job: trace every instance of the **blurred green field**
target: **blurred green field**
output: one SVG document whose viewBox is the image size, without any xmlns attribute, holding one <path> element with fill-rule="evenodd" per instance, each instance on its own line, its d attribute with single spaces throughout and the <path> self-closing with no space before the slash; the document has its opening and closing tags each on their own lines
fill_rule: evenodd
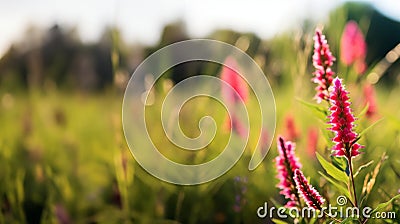
<svg viewBox="0 0 400 224">
<path fill-rule="evenodd" d="M 161 182 L 144 171 L 134 160 L 125 142 L 121 126 L 121 114 L 122 94 L 113 91 L 103 94 L 87 94 L 62 92 L 53 90 L 38 90 L 27 93 L 1 93 L 0 128 L 0 155 L 1 205 L 0 222 L 5 223 L 113 223 L 129 222 L 150 223 L 181 222 L 185 223 L 236 222 L 242 220 L 246 223 L 262 222 L 256 215 L 256 209 L 266 201 L 274 200 L 283 202 L 275 186 L 277 182 L 272 159 L 277 155 L 275 142 L 263 163 L 257 170 L 247 173 L 247 166 L 251 153 L 247 148 L 243 159 L 227 174 L 216 180 L 203 185 L 183 187 Z M 392 195 L 396 195 L 400 187 L 399 177 L 395 172 L 400 172 L 400 104 L 398 100 L 399 88 L 387 89 L 378 85 L 378 104 L 379 115 L 385 119 L 370 130 L 360 143 L 366 145 L 365 153 L 355 161 L 355 165 L 361 165 L 372 159 L 375 165 L 385 151 L 388 157 L 381 169 L 373 192 L 367 201 L 368 205 L 373 206 Z M 316 186 L 323 187 L 327 183 L 319 178 L 317 171 L 322 170 L 314 156 L 307 153 L 307 139 L 306 134 L 309 127 L 326 128 L 307 107 L 294 98 L 299 97 L 308 101 L 304 96 L 310 93 L 303 92 L 302 96 L 296 96 L 293 82 L 288 82 L 286 86 L 273 86 L 277 107 L 277 134 L 285 134 L 284 119 L 287 114 L 293 115 L 300 136 L 297 142 L 297 154 L 303 163 L 306 175 L 312 177 L 312 183 Z M 233 180 L 238 175 L 248 177 L 245 205 L 240 213 L 234 212 L 235 196 L 238 190 Z M 355 86 L 351 89 L 356 115 L 363 108 L 362 94 L 358 94 L 359 88 Z M 319 131 L 318 151 L 328 157 L 331 152 L 325 148 L 327 144 Z M 362 188 L 364 176 L 373 170 L 374 164 L 364 170 L 356 179 L 358 188 Z M 356 130 L 361 130 L 369 125 L 371 121 L 361 117 Z M 206 101 L 187 105 L 198 111 L 204 110 Z M 223 116 L 218 111 L 213 114 L 216 118 L 218 124 L 222 124 Z M 334 200 L 330 187 L 326 187 L 328 193 Z M 254 136 L 249 145 L 256 143 Z M 219 145 L 210 145 L 211 150 Z M 309 80 L 305 79 L 303 88 Z M 190 154 L 181 158 L 190 158 Z"/>
</svg>

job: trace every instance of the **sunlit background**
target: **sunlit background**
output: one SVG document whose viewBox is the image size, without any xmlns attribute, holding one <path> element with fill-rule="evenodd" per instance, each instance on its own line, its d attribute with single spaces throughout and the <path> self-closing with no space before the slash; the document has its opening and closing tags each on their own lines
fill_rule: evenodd
<svg viewBox="0 0 400 224">
<path fill-rule="evenodd" d="M 69 1 L 61 1 L 39 0 L 34 2 L 26 0 L 6 1 L 2 0 L 0 11 L 0 26 L 2 30 L 0 41 L 0 55 L 4 53 L 12 42 L 21 39 L 28 27 L 34 26 L 43 29 L 58 24 L 76 29 L 83 41 L 95 41 L 100 38 L 105 26 L 116 26 L 120 28 L 124 39 L 131 43 L 138 42 L 149 45 L 158 42 L 163 26 L 169 23 L 179 20 L 183 21 L 191 37 L 204 37 L 215 29 L 228 28 L 244 32 L 254 32 L 262 38 L 269 38 L 277 33 L 297 26 L 300 20 L 309 19 L 315 22 L 326 20 L 330 11 L 345 1 L 336 1 L 303 0 L 295 1 L 286 0 L 278 1 L 261 1 L 257 0 L 243 1 L 231 1 L 227 0 L 215 1 L 210 0 L 202 1 L 179 0 L 163 1 L 154 0 L 144 1 L 103 0 L 99 1 L 92 0 L 84 1 L 73 0 Z M 398 13 L 400 2 L 395 0 L 365 0 L 358 2 L 370 3 L 386 16 L 396 20 L 400 20 L 400 13 Z"/>
</svg>

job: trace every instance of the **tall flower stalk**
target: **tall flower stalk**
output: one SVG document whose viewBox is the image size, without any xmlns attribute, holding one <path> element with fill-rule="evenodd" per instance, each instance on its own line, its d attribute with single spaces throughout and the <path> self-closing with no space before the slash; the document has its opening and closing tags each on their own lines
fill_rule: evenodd
<svg viewBox="0 0 400 224">
<path fill-rule="evenodd" d="M 331 113 L 329 117 L 330 121 L 329 122 L 332 126 L 331 130 L 335 133 L 335 137 L 333 139 L 335 146 L 333 147 L 334 155 L 340 157 L 344 156 L 348 161 L 353 189 L 354 199 L 355 204 L 357 207 L 357 200 L 354 181 L 352 165 L 352 158 L 357 156 L 361 153 L 359 151 L 363 146 L 357 143 L 359 137 L 357 133 L 353 131 L 355 118 L 350 107 L 350 103 L 348 94 L 340 78 L 334 78 L 330 98 L 331 105 L 330 110 Z"/>
<path fill-rule="evenodd" d="M 305 177 L 303 173 L 298 169 L 297 168 L 294 172 L 294 180 L 295 180 L 299 195 L 303 198 L 308 207 L 309 207 L 313 208 L 317 210 L 321 210 L 325 200 L 319 193 L 318 191 L 314 189 L 314 188 L 308 181 Z"/>
<path fill-rule="evenodd" d="M 289 199 L 285 206 L 289 208 L 299 206 L 300 204 L 300 198 L 297 191 L 296 187 L 296 183 L 294 179 L 294 171 L 301 168 L 301 165 L 298 159 L 295 155 L 295 144 L 289 141 L 285 141 L 282 137 L 278 137 L 278 150 L 279 154 L 275 160 L 278 173 L 277 177 L 280 181 L 277 186 L 280 190 L 281 188 L 280 194 L 284 195 L 286 199 Z"/>
<path fill-rule="evenodd" d="M 314 75 L 315 77 L 311 80 L 318 85 L 315 89 L 317 92 L 315 98 L 319 104 L 323 100 L 329 101 L 329 88 L 332 82 L 334 73 L 331 68 L 335 59 L 330 50 L 329 46 L 325 37 L 326 36 L 322 34 L 321 30 L 317 29 L 315 33 L 314 40 L 313 66 L 315 67 Z"/>
</svg>

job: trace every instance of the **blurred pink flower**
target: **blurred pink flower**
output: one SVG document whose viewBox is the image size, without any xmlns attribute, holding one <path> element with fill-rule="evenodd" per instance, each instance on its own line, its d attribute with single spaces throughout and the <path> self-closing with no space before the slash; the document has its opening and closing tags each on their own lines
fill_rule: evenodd
<svg viewBox="0 0 400 224">
<path fill-rule="evenodd" d="M 266 155 L 267 151 L 270 148 L 267 145 L 267 144 L 269 141 L 271 137 L 270 136 L 266 130 L 264 130 L 261 132 L 260 141 L 259 139 L 260 143 L 259 142 L 260 151 L 261 155 Z"/>
<path fill-rule="evenodd" d="M 366 71 L 367 67 L 367 65 L 364 60 L 365 59 L 359 59 L 355 61 L 354 64 L 355 72 L 358 74 L 362 74 Z"/>
<path fill-rule="evenodd" d="M 331 68 L 333 63 L 336 59 L 332 54 L 329 48 L 329 46 L 325 37 L 318 28 L 315 33 L 314 40 L 313 66 L 315 67 L 315 71 L 313 74 L 316 76 L 311 80 L 319 86 L 315 88 L 317 92 L 315 98 L 319 104 L 323 100 L 328 100 L 329 96 L 328 90 L 332 82 L 334 73 Z"/>
<path fill-rule="evenodd" d="M 298 169 L 297 168 L 294 172 L 294 180 L 295 180 L 299 195 L 303 198 L 307 205 L 307 206 L 315 209 L 320 210 L 322 209 L 322 205 L 324 204 L 325 200 L 314 187 L 310 184 L 309 183 L 302 172 Z"/>
<path fill-rule="evenodd" d="M 307 142 L 307 152 L 309 156 L 313 158 L 317 149 L 318 141 L 318 129 L 314 127 L 310 127 L 308 131 Z"/>
<path fill-rule="evenodd" d="M 342 63 L 348 66 L 354 63 L 355 69 L 358 74 L 363 73 L 366 69 L 365 56 L 366 58 L 367 46 L 363 34 L 359 27 L 355 21 L 349 21 L 346 25 L 343 32 L 341 39 L 341 43 L 340 47 L 341 51 L 341 58 Z"/>
<path fill-rule="evenodd" d="M 280 180 L 277 186 L 280 190 L 281 188 L 280 194 L 284 195 L 286 199 L 290 199 L 285 206 L 290 208 L 291 207 L 296 207 L 299 203 L 299 197 L 296 188 L 296 184 L 294 180 L 294 170 L 302 168 L 298 159 L 295 155 L 295 144 L 289 141 L 285 142 L 283 138 L 279 136 L 278 141 L 278 149 L 279 155 L 275 159 L 277 171 L 278 172 L 277 177 Z"/>
<path fill-rule="evenodd" d="M 349 100 L 348 93 L 342 83 L 341 79 L 335 78 L 333 81 L 333 89 L 331 93 L 330 100 L 332 106 L 330 107 L 331 115 L 329 116 L 330 120 L 329 122 L 332 126 L 331 130 L 336 134 L 332 141 L 336 144 L 333 148 L 334 152 L 335 150 L 334 156 L 344 156 L 349 159 L 356 156 L 360 154 L 359 149 L 363 147 L 356 142 L 358 136 L 353 130 L 355 118 L 352 113 Z"/>
<path fill-rule="evenodd" d="M 231 86 L 230 87 L 225 84 L 221 85 L 222 96 L 226 103 L 233 105 L 240 103 L 240 100 L 243 100 L 243 102 L 247 102 L 248 96 L 248 87 L 246 81 L 235 71 L 238 71 L 238 67 L 237 63 L 233 57 L 227 57 L 224 63 L 221 73 L 221 79 Z M 230 131 L 231 129 L 243 138 L 247 136 L 247 129 L 233 112 L 225 118 L 224 129 Z"/>
<path fill-rule="evenodd" d="M 55 216 L 57 219 L 58 223 L 63 224 L 67 224 L 71 223 L 70 217 L 66 209 L 63 205 L 58 203 L 58 204 L 55 205 Z"/>
<path fill-rule="evenodd" d="M 368 102 L 368 108 L 366 113 L 366 117 L 371 118 L 375 116 L 377 112 L 376 97 L 374 86 L 370 84 L 366 84 L 363 89 L 364 91 L 365 101 L 366 105 Z"/>
<path fill-rule="evenodd" d="M 228 116 L 226 116 L 224 123 L 224 130 L 227 132 L 233 131 L 240 136 L 240 137 L 245 138 L 247 134 L 247 129 L 237 117 L 233 114 L 231 114 L 231 118 L 228 114 Z"/>
<path fill-rule="evenodd" d="M 294 141 L 298 139 L 300 134 L 299 133 L 297 130 L 294 119 L 292 115 L 287 115 L 285 118 L 285 124 L 286 132 L 288 140 L 290 140 Z"/>
<path fill-rule="evenodd" d="M 230 57 L 228 57 L 225 61 L 221 73 L 221 79 L 226 82 L 232 87 L 230 89 L 227 85 L 222 85 L 222 97 L 229 103 L 235 104 L 236 103 L 241 100 L 236 96 L 238 96 L 245 102 L 247 102 L 248 96 L 248 87 L 246 81 L 237 73 L 238 67 L 237 63 L 234 58 Z M 237 95 L 235 93 L 236 91 Z"/>
</svg>

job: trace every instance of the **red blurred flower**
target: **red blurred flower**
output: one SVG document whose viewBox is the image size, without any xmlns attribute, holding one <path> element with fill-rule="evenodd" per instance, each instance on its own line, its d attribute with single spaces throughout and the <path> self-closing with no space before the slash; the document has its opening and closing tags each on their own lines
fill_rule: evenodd
<svg viewBox="0 0 400 224">
<path fill-rule="evenodd" d="M 231 86 L 230 87 L 225 84 L 221 85 L 222 96 L 226 103 L 233 105 L 240 103 L 240 100 L 243 100 L 243 102 L 247 102 L 248 96 L 248 87 L 246 81 L 235 71 L 238 71 L 238 67 L 237 63 L 233 57 L 227 57 L 224 63 L 221 73 L 221 79 Z M 231 129 L 237 133 L 237 134 L 243 138 L 247 136 L 247 129 L 232 110 L 230 116 L 226 117 L 224 125 L 225 129 L 230 131 Z"/>
<path fill-rule="evenodd" d="M 247 134 L 247 129 L 237 117 L 233 114 L 231 114 L 231 118 L 228 114 L 228 116 L 226 116 L 224 123 L 224 130 L 227 132 L 233 131 L 240 136 L 240 137 L 245 138 Z"/>
<path fill-rule="evenodd" d="M 300 196 L 303 198 L 307 205 L 309 207 L 320 210 L 322 209 L 322 206 L 325 201 L 325 199 L 320 195 L 318 191 L 314 189 L 312 185 L 308 182 L 303 173 L 298 169 L 297 168 L 294 172 L 294 178 Z"/>
<path fill-rule="evenodd" d="M 228 57 L 225 61 L 221 73 L 221 79 L 226 82 L 232 87 L 230 88 L 226 85 L 222 85 L 222 97 L 229 103 L 235 104 L 236 103 L 241 100 L 237 97 L 239 96 L 245 103 L 247 101 L 248 97 L 248 87 L 246 81 L 235 71 L 238 71 L 238 67 L 237 63 L 234 58 L 230 57 Z"/>
<path fill-rule="evenodd" d="M 354 64 L 355 72 L 358 74 L 362 74 L 366 71 L 367 67 L 367 65 L 364 60 L 365 59 L 359 59 L 355 61 Z"/>
<path fill-rule="evenodd" d="M 265 145 L 269 142 L 270 138 L 270 136 L 266 130 L 263 130 L 261 133 L 260 139 L 259 142 L 260 152 L 262 156 L 266 154 L 268 149 L 270 148 Z"/>
<path fill-rule="evenodd" d="M 315 153 L 317 149 L 318 141 L 318 129 L 314 127 L 312 127 L 308 130 L 307 143 L 307 152 L 310 157 L 314 157 Z"/>
<path fill-rule="evenodd" d="M 341 60 L 345 65 L 349 65 L 354 64 L 356 72 L 359 74 L 363 73 L 366 69 L 365 59 L 367 51 L 367 46 L 362 32 L 359 27 L 355 21 L 349 21 L 346 25 L 343 32 L 341 39 L 341 43 L 340 47 L 341 51 Z"/>
<path fill-rule="evenodd" d="M 285 118 L 285 123 L 286 133 L 288 140 L 290 140 L 294 141 L 298 139 L 300 134 L 299 133 L 297 130 L 294 120 L 293 116 L 291 115 L 287 115 Z"/>
<path fill-rule="evenodd" d="M 326 38 L 318 28 L 315 33 L 314 40 L 313 66 L 315 67 L 315 71 L 313 74 L 316 76 L 311 80 L 318 85 L 316 88 L 317 93 L 315 97 L 319 104 L 322 100 L 328 100 L 329 96 L 328 89 L 332 82 L 334 73 L 331 68 L 331 67 L 336 59 L 332 54 L 330 50 Z"/>
<path fill-rule="evenodd" d="M 289 141 L 285 142 L 283 138 L 279 136 L 278 141 L 278 149 L 279 155 L 275 158 L 276 166 L 278 172 L 277 177 L 280 180 L 277 186 L 280 190 L 281 188 L 280 194 L 284 195 L 286 199 L 289 199 L 285 206 L 290 208 L 291 207 L 296 207 L 299 203 L 299 197 L 296 188 L 296 184 L 294 180 L 294 171 L 301 168 L 301 165 L 298 159 L 295 155 L 295 144 Z"/>
<path fill-rule="evenodd" d="M 349 21 L 345 26 L 341 39 L 341 60 L 344 64 L 349 65 L 353 63 L 356 59 L 361 58 L 365 58 L 366 52 L 366 45 L 363 34 L 355 21 Z"/>
<path fill-rule="evenodd" d="M 330 101 L 332 106 L 330 107 L 331 115 L 329 116 L 330 120 L 329 122 L 332 126 L 331 130 L 335 133 L 335 137 L 333 139 L 336 145 L 333 148 L 335 156 L 344 156 L 349 159 L 356 156 L 360 154 L 358 150 L 363 147 L 360 144 L 356 143 L 357 139 L 357 135 L 353 130 L 355 118 L 352 113 L 349 100 L 348 93 L 345 89 L 340 78 L 335 78 L 333 81 L 333 89 L 330 96 Z"/>
<path fill-rule="evenodd" d="M 366 84 L 363 89 L 364 91 L 365 101 L 366 105 L 368 102 L 368 108 L 366 113 L 366 117 L 371 118 L 375 116 L 377 112 L 376 97 L 374 86 L 370 84 Z"/>
</svg>

